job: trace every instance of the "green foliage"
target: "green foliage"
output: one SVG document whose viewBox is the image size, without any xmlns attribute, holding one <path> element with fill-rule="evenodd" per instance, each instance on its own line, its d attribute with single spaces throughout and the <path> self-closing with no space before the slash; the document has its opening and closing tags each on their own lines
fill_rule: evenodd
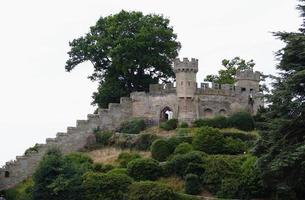
<svg viewBox="0 0 305 200">
<path fill-rule="evenodd" d="M 206 161 L 205 164 L 205 171 L 203 181 L 208 190 L 212 192 L 212 193 L 221 192 L 222 181 L 224 178 L 229 179 L 233 178 L 234 179 L 238 179 L 241 173 L 240 169 L 241 163 L 242 165 L 241 158 L 242 157 L 217 155 L 218 156 L 209 156 Z"/>
<path fill-rule="evenodd" d="M 28 148 L 24 153 L 25 157 L 26 156 L 32 153 L 33 152 L 38 152 L 38 144 L 37 143 L 32 147 Z"/>
<path fill-rule="evenodd" d="M 191 163 L 203 164 L 204 163 L 205 153 L 193 151 L 186 154 L 181 154 L 175 155 L 165 164 L 164 169 L 166 174 L 175 174 L 181 177 L 185 176 L 186 175 L 185 173 L 188 166 Z"/>
<path fill-rule="evenodd" d="M 136 180 L 155 180 L 159 177 L 160 177 L 162 173 L 162 169 L 159 165 L 158 161 L 148 158 L 141 158 L 133 160 L 132 161 L 128 163 L 127 167 L 128 173 L 130 176 Z"/>
<path fill-rule="evenodd" d="M 115 168 L 106 173 L 111 174 L 119 174 L 128 175 L 128 172 L 126 168 Z"/>
<path fill-rule="evenodd" d="M 248 141 L 254 141 L 258 139 L 258 135 L 254 134 L 255 133 L 250 133 L 237 130 L 235 131 L 236 130 L 229 131 L 231 130 L 221 130 L 221 133 L 226 137 L 230 137 L 234 139 L 239 139 L 239 140 L 247 142 Z"/>
<path fill-rule="evenodd" d="M 178 125 L 178 120 L 176 119 L 171 119 L 165 122 L 162 122 L 159 126 L 160 128 L 165 130 L 168 131 L 176 129 Z"/>
<path fill-rule="evenodd" d="M 88 61 L 93 64 L 94 70 L 92 74 L 89 78 L 93 80 L 98 80 L 100 84 L 98 90 L 93 96 L 94 100 L 93 103 L 105 108 L 110 102 L 119 102 L 120 96 L 128 96 L 130 92 L 137 91 L 148 91 L 150 83 L 166 82 L 170 78 L 174 78 L 174 73 L 171 67 L 172 61 L 177 57 L 180 47 L 180 43 L 176 41 L 177 37 L 172 28 L 169 24 L 169 20 L 160 15 L 144 15 L 140 12 L 128 12 L 123 10 L 117 14 L 104 17 L 102 17 L 97 21 L 96 25 L 91 27 L 89 33 L 82 37 L 75 39 L 69 43 L 70 47 L 69 56 L 65 67 L 67 71 L 71 71 L 79 64 Z"/>
<path fill-rule="evenodd" d="M 127 198 L 128 188 L 131 183 L 132 183 L 132 179 L 126 175 L 125 174 L 113 173 L 109 173 L 105 174 L 89 172 L 83 176 L 83 181 L 82 188 L 83 186 L 85 192 L 84 197 L 85 200 L 106 200 L 104 199 L 111 200 L 124 200 Z"/>
<path fill-rule="evenodd" d="M 142 133 L 144 134 L 140 134 L 139 137 L 138 136 L 135 142 L 135 146 L 134 144 L 135 149 L 140 150 L 150 150 L 150 148 L 153 142 L 159 138 L 156 134 L 146 133 Z"/>
<path fill-rule="evenodd" d="M 180 137 L 185 137 L 189 135 L 189 129 L 188 128 L 184 128 L 180 127 L 181 128 L 177 129 L 177 136 Z"/>
<path fill-rule="evenodd" d="M 201 185 L 199 179 L 199 177 L 197 175 L 193 174 L 187 174 L 185 178 L 185 191 L 187 194 L 196 195 L 200 194 L 201 190 Z"/>
<path fill-rule="evenodd" d="M 177 154 L 185 154 L 190 152 L 193 151 L 193 146 L 191 144 L 184 142 L 180 144 L 175 148 L 175 149 L 174 153 Z"/>
<path fill-rule="evenodd" d="M 188 162 L 187 167 L 185 171 L 185 174 L 194 174 L 201 178 L 203 178 L 205 172 L 205 168 L 204 164 L 198 163 L 191 163 L 193 162 L 189 163 Z"/>
<path fill-rule="evenodd" d="M 197 196 L 189 195 L 181 193 L 176 193 L 175 196 L 175 200 L 199 200 L 199 198 Z"/>
<path fill-rule="evenodd" d="M 188 128 L 189 127 L 188 123 L 184 122 L 182 122 L 179 126 L 179 128 Z"/>
<path fill-rule="evenodd" d="M 120 153 L 117 160 L 119 163 L 121 167 L 126 168 L 128 163 L 133 160 L 140 158 L 141 158 L 140 154 L 131 152 L 132 153 L 127 152 L 124 152 Z"/>
<path fill-rule="evenodd" d="M 218 129 L 216 129 L 209 127 L 204 127 L 200 129 L 199 129 L 195 135 L 194 136 L 193 141 L 193 145 L 194 149 L 210 154 L 219 154 L 223 153 L 225 145 L 225 141 L 224 137 L 220 132 Z"/>
<path fill-rule="evenodd" d="M 113 169 L 115 168 L 111 165 L 109 164 L 98 163 L 94 163 L 92 167 L 93 172 L 104 173 L 106 173 L 112 170 Z"/>
<path fill-rule="evenodd" d="M 45 155 L 39 165 L 33 177 L 34 182 L 33 197 L 34 200 L 40 200 L 48 198 L 48 200 L 56 200 L 67 199 L 76 200 L 80 198 L 82 194 L 82 190 L 81 185 L 82 180 L 81 178 L 84 173 L 92 169 L 92 160 L 88 157 L 77 153 L 69 155 L 64 157 L 59 150 L 55 149 L 50 149 Z"/>
<path fill-rule="evenodd" d="M 254 120 L 250 113 L 246 112 L 238 112 L 236 113 L 235 113 L 228 118 L 228 121 L 229 127 L 233 127 L 238 129 L 246 131 L 250 131 L 254 129 Z"/>
<path fill-rule="evenodd" d="M 226 117 L 222 116 L 217 116 L 213 118 L 199 119 L 198 119 L 193 122 L 193 126 L 196 127 L 200 127 L 207 126 L 215 128 L 224 128 L 229 127 L 228 121 Z"/>
<path fill-rule="evenodd" d="M 122 133 L 131 134 L 139 134 L 141 130 L 142 131 L 145 130 L 146 126 L 146 125 L 143 119 L 132 119 L 134 120 L 127 121 L 122 123 L 118 131 Z"/>
<path fill-rule="evenodd" d="M 181 137 L 171 137 L 168 139 L 167 140 L 168 145 L 169 143 L 170 152 L 173 153 L 178 145 L 185 142 L 190 144 L 192 143 L 192 139 L 194 138 L 187 136 L 183 136 Z"/>
<path fill-rule="evenodd" d="M 242 70 L 251 69 L 255 66 L 255 62 L 254 64 L 253 60 L 247 61 L 238 57 L 236 57 L 231 60 L 227 60 L 227 59 L 222 60 L 222 64 L 225 68 L 224 70 L 220 70 L 218 71 L 218 75 L 207 75 L 205 79 L 204 78 L 205 81 L 214 82 L 220 84 L 234 84 L 236 81 L 236 74 L 238 70 Z"/>
<path fill-rule="evenodd" d="M 96 142 L 99 144 L 104 145 L 108 145 L 111 137 L 113 136 L 113 132 L 109 131 L 94 131 L 95 136 L 96 138 Z"/>
<path fill-rule="evenodd" d="M 234 198 L 238 195 L 236 194 L 240 186 L 240 182 L 239 182 L 238 178 L 227 178 L 225 177 L 221 182 L 220 189 L 217 193 L 217 196 L 223 198 Z"/>
<path fill-rule="evenodd" d="M 154 182 L 146 181 L 142 181 L 144 182 L 136 182 L 131 185 L 129 195 L 129 200 L 175 200 L 175 195 L 172 189 L 164 185 Z"/>
<path fill-rule="evenodd" d="M 246 152 L 247 148 L 245 143 L 242 141 L 238 139 L 234 139 L 230 137 L 225 137 L 225 144 L 224 148 L 223 153 L 228 154 L 234 155 L 238 154 L 242 154 L 242 153 Z"/>
<path fill-rule="evenodd" d="M 151 152 L 152 158 L 153 158 L 159 161 L 165 161 L 171 153 L 171 151 L 169 145 L 167 141 L 163 139 L 157 139 L 159 140 L 155 140 L 151 146 Z"/>
<path fill-rule="evenodd" d="M 32 179 L 28 179 L 19 184 L 15 187 L 11 189 L 5 191 L 4 193 L 4 197 L 9 200 L 32 200 L 33 193 L 33 189 L 34 183 Z"/>
</svg>

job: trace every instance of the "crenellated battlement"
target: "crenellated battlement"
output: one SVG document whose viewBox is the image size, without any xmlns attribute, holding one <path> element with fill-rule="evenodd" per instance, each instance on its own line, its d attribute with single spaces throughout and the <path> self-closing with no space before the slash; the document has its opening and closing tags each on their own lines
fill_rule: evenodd
<svg viewBox="0 0 305 200">
<path fill-rule="evenodd" d="M 174 71 L 175 73 L 182 72 L 192 72 L 197 73 L 198 71 L 198 59 L 192 58 L 190 62 L 188 58 L 183 58 L 182 62 L 179 58 L 178 58 L 174 60 Z"/>
<path fill-rule="evenodd" d="M 254 72 L 253 70 L 244 70 L 242 71 L 237 71 L 236 78 L 238 80 L 245 80 L 260 81 L 260 79 L 261 73 L 257 71 Z"/>
</svg>

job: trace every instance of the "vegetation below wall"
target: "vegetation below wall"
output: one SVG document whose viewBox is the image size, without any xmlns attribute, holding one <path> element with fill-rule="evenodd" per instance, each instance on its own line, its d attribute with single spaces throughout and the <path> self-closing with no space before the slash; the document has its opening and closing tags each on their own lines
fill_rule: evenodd
<svg viewBox="0 0 305 200">
<path fill-rule="evenodd" d="M 107 199 L 111 200 L 130 199 L 154 199 L 158 200 L 179 199 L 198 199 L 207 195 L 222 198 L 238 198 L 247 199 L 264 196 L 266 191 L 262 184 L 260 175 L 257 169 L 257 158 L 251 154 L 251 150 L 258 138 L 257 132 L 249 132 L 225 127 L 219 129 L 204 125 L 199 127 L 189 127 L 182 123 L 179 124 L 177 120 L 172 120 L 168 122 L 169 131 L 157 127 L 143 128 L 141 120 L 137 119 L 121 124 L 125 133 L 117 133 L 95 129 L 96 142 L 82 152 L 63 156 L 57 149 L 52 149 L 45 155 L 33 177 L 16 187 L 5 192 L 8 199 L 20 199 L 29 200 L 44 199 L 49 200 L 72 199 Z M 139 134 L 125 130 L 142 130 Z M 111 159 L 106 159 L 108 155 L 112 155 Z"/>
</svg>

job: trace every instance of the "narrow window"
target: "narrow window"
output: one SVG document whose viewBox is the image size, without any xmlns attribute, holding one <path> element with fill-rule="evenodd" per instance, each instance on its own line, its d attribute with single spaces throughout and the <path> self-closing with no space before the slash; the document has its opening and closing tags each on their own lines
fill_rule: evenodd
<svg viewBox="0 0 305 200">
<path fill-rule="evenodd" d="M 190 81 L 188 81 L 188 86 L 190 86 Z"/>
<path fill-rule="evenodd" d="M 8 178 L 10 175 L 11 174 L 7 171 L 5 171 L 5 178 Z"/>
<path fill-rule="evenodd" d="M 183 81 L 181 81 L 181 86 L 183 86 Z"/>
<path fill-rule="evenodd" d="M 241 88 L 241 92 L 245 92 L 246 90 L 246 88 Z"/>
</svg>

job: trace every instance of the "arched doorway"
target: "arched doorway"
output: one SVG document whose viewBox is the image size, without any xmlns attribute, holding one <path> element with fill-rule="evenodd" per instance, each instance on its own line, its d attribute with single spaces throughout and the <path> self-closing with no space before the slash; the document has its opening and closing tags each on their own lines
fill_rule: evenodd
<svg viewBox="0 0 305 200">
<path fill-rule="evenodd" d="M 173 118 L 173 110 L 169 107 L 167 106 L 163 108 L 160 113 L 160 122 L 163 122 Z"/>
<path fill-rule="evenodd" d="M 207 118 L 211 118 L 213 115 L 213 110 L 209 108 L 205 108 L 207 109 L 204 109 L 204 117 Z"/>
</svg>

